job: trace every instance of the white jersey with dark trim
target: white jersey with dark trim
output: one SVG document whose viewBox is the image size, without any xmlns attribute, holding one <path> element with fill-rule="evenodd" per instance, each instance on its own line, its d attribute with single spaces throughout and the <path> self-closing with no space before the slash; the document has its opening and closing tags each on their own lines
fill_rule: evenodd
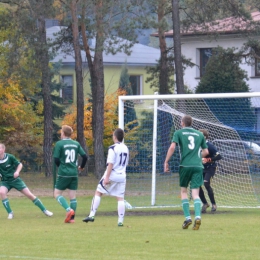
<svg viewBox="0 0 260 260">
<path fill-rule="evenodd" d="M 123 143 L 118 142 L 113 145 L 110 146 L 108 150 L 107 163 L 108 164 L 109 163 L 113 164 L 113 168 L 109 179 L 112 181 L 119 182 L 124 182 L 126 178 L 126 166 L 128 165 L 129 157 L 129 151 L 127 146 Z"/>
</svg>

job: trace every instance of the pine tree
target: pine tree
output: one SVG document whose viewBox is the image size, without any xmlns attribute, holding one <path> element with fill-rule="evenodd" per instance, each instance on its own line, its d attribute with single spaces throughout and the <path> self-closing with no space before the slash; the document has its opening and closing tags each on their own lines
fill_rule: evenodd
<svg viewBox="0 0 260 260">
<path fill-rule="evenodd" d="M 134 102 L 132 101 L 126 101 L 125 109 L 124 113 L 125 117 L 124 116 L 125 124 L 126 126 L 127 124 L 127 129 L 124 130 L 130 129 L 128 130 L 130 130 L 137 126 L 138 124 L 137 119 L 136 112 L 134 108 Z M 132 95 L 133 93 L 130 82 L 129 77 L 127 66 L 125 63 L 121 70 L 121 72 L 119 84 L 119 88 L 120 88 L 126 91 L 126 95 Z"/>
<path fill-rule="evenodd" d="M 202 78 L 196 89 L 196 93 L 222 93 L 245 92 L 249 92 L 249 87 L 245 80 L 247 79 L 247 75 L 245 71 L 241 69 L 239 65 L 243 56 L 241 52 L 235 52 L 234 48 L 223 49 L 219 47 L 213 51 L 213 55 L 209 60 L 206 66 L 205 73 Z M 206 102 L 210 109 L 220 122 L 237 130 L 241 137 L 246 137 L 249 132 L 253 131 L 256 120 L 254 112 L 252 108 L 250 99 L 245 98 L 241 99 L 230 98 L 225 100 L 209 99 Z M 244 112 L 237 113 L 236 107 L 240 106 Z M 230 115 L 232 113 L 232 117 L 228 117 L 225 115 Z"/>
<path fill-rule="evenodd" d="M 212 56 L 209 60 L 206 66 L 205 74 L 202 78 L 196 89 L 196 93 L 221 93 L 244 92 L 249 92 L 249 85 L 244 81 L 248 79 L 246 72 L 240 68 L 239 64 L 241 63 L 242 56 L 240 52 L 235 53 L 235 49 L 233 48 L 224 49 L 220 47 L 213 50 Z"/>
</svg>

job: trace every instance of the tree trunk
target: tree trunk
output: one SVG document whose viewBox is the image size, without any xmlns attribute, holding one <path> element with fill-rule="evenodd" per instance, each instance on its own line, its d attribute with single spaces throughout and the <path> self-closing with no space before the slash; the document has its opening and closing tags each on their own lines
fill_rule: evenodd
<svg viewBox="0 0 260 260">
<path fill-rule="evenodd" d="M 102 20 L 102 0 L 98 0 L 96 4 L 97 29 L 96 38 L 96 44 L 95 48 L 94 61 L 91 56 L 90 49 L 88 43 L 88 38 L 86 34 L 86 27 L 83 21 L 81 24 L 81 30 L 83 41 L 84 50 L 85 50 L 89 68 L 91 80 L 92 101 L 92 128 L 94 148 L 94 173 L 97 178 L 100 178 L 103 174 L 105 170 L 105 163 L 103 142 L 104 128 L 104 79 L 103 56 L 103 46 L 104 42 Z M 86 7 L 82 8 L 82 17 L 84 17 L 84 11 Z"/>
<path fill-rule="evenodd" d="M 95 174 L 99 179 L 103 174 L 105 169 L 104 150 L 103 144 L 104 126 L 104 77 L 103 60 L 103 56 L 102 52 L 96 52 L 94 60 L 94 68 L 95 72 L 98 76 L 97 79 L 97 83 L 93 90 L 93 128 L 94 144 Z"/>
<path fill-rule="evenodd" d="M 163 0 L 159 2 L 158 9 L 158 20 L 159 26 L 158 30 L 159 44 L 161 56 L 160 61 L 159 83 L 159 93 L 162 94 L 169 94 L 169 82 L 168 84 L 169 78 L 169 71 L 168 66 L 167 47 L 165 37 L 164 29 L 160 26 L 160 24 L 163 19 L 165 15 L 165 0 Z"/>
<path fill-rule="evenodd" d="M 77 139 L 80 144 L 87 153 L 87 147 L 85 138 L 84 133 L 84 98 L 83 83 L 83 79 L 82 62 L 81 51 L 79 43 L 79 28 L 77 14 L 77 1 L 75 0 L 71 3 L 72 26 L 73 39 L 73 43 L 75 58 L 75 71 L 76 75 L 77 103 Z"/>
<path fill-rule="evenodd" d="M 46 37 L 45 20 L 44 16 L 40 15 L 38 20 L 39 22 L 39 44 L 37 50 L 40 65 L 42 73 L 42 88 L 44 107 L 44 137 L 43 152 L 44 156 L 45 174 L 46 176 L 50 176 L 52 173 L 52 136 L 53 132 L 52 111 L 52 103 L 51 96 L 50 83 L 51 77 L 49 69 L 49 59 L 47 42 Z"/>
<path fill-rule="evenodd" d="M 103 15 L 102 11 L 103 7 L 103 0 L 98 0 L 96 6 L 96 12 L 97 28 L 96 41 L 94 61 L 94 67 L 96 82 L 96 86 L 92 86 L 93 100 L 93 125 L 94 147 L 95 170 L 95 174 L 99 179 L 103 175 L 105 168 L 104 148 L 103 144 L 104 126 L 104 79 L 103 56 L 103 52 L 104 36 L 103 29 L 104 31 L 103 24 Z"/>
<path fill-rule="evenodd" d="M 176 82 L 177 88 L 177 94 L 184 94 L 184 90 L 183 73 L 182 59 L 181 46 L 181 40 L 180 27 L 179 8 L 179 0 L 172 0 L 172 10 L 173 30 L 174 49 L 175 65 Z"/>
</svg>

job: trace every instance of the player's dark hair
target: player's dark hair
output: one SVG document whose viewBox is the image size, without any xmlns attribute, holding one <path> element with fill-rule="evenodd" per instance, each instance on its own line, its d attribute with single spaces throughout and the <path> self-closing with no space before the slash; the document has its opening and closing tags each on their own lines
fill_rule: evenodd
<svg viewBox="0 0 260 260">
<path fill-rule="evenodd" d="M 187 115 L 185 115 L 182 119 L 182 121 L 186 127 L 188 127 L 192 125 L 192 121 L 193 121 L 191 116 Z"/>
<path fill-rule="evenodd" d="M 63 125 L 62 128 L 62 130 L 65 136 L 67 137 L 71 137 L 72 133 L 73 133 L 73 129 L 69 126 L 67 125 Z"/>
<path fill-rule="evenodd" d="M 209 138 L 209 134 L 207 129 L 199 129 L 199 131 L 203 133 L 204 136 L 207 140 Z"/>
<path fill-rule="evenodd" d="M 117 128 L 116 130 L 115 128 L 114 135 L 120 143 L 121 142 L 122 142 L 124 138 L 124 132 L 121 128 Z"/>
</svg>

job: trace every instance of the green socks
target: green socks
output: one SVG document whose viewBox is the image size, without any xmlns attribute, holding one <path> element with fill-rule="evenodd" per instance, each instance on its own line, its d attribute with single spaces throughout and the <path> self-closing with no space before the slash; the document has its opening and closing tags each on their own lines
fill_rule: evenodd
<svg viewBox="0 0 260 260">
<path fill-rule="evenodd" d="M 183 199 L 182 202 L 182 206 L 185 218 L 188 219 L 192 218 L 190 216 L 189 202 L 188 199 Z"/>
<path fill-rule="evenodd" d="M 2 203 L 6 210 L 8 214 L 12 212 L 12 210 L 11 210 L 8 198 L 3 200 L 2 199 Z"/>
<path fill-rule="evenodd" d="M 200 218 L 201 216 L 201 200 L 199 199 L 195 199 L 194 202 L 194 208 L 195 214 L 195 218 Z"/>
<path fill-rule="evenodd" d="M 71 209 L 66 200 L 63 196 L 59 195 L 61 196 L 57 196 L 56 199 L 61 206 L 67 211 L 69 211 Z"/>
<path fill-rule="evenodd" d="M 74 210 L 74 212 L 76 212 L 77 204 L 77 200 L 76 199 L 72 199 L 71 201 L 70 199 L 70 208 Z"/>
<path fill-rule="evenodd" d="M 37 196 L 33 201 L 33 203 L 43 211 L 47 210 L 46 209 L 40 200 L 39 198 L 38 200 Z"/>
</svg>

